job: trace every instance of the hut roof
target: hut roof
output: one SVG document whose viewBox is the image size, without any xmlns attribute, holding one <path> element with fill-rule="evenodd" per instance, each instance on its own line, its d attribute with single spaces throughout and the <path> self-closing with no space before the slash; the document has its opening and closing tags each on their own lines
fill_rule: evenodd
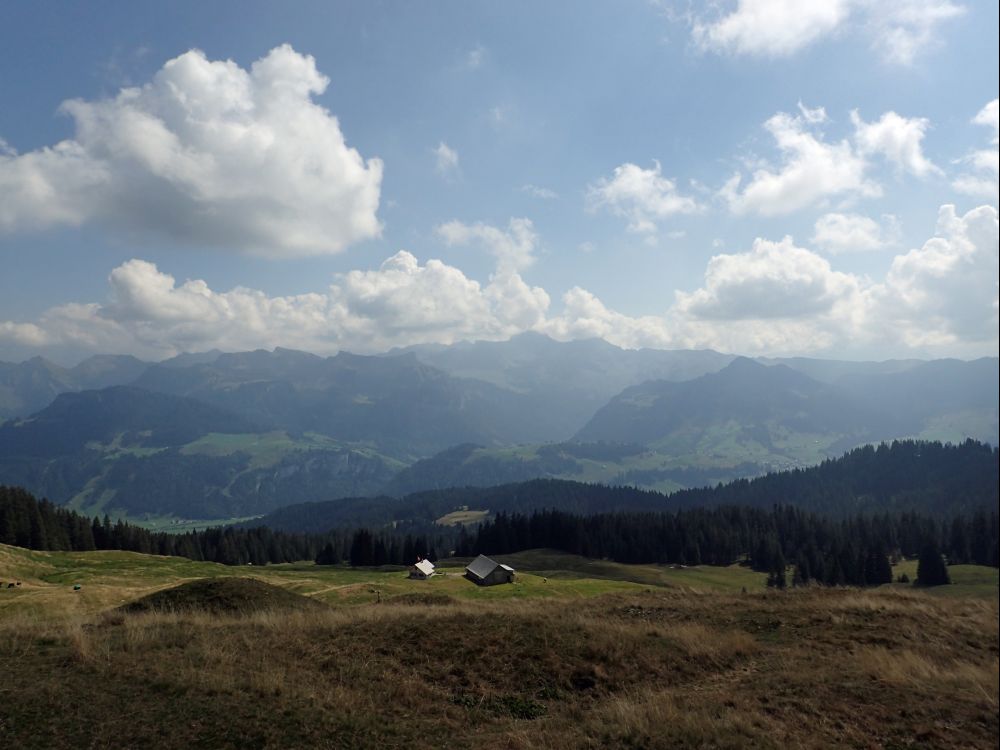
<svg viewBox="0 0 1000 750">
<path fill-rule="evenodd" d="M 425 575 L 432 575 L 435 571 L 435 567 L 433 563 L 425 559 L 417 562 L 413 567 Z"/>
<path fill-rule="evenodd" d="M 483 579 L 490 575 L 498 566 L 510 572 L 515 572 L 509 566 L 503 565 L 483 555 L 480 555 L 466 567 L 466 571 L 478 578 Z"/>
</svg>

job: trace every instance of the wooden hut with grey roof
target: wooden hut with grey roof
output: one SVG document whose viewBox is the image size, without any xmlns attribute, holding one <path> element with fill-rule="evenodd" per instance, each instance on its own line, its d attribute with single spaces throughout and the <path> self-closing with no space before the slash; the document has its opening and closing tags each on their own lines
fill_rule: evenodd
<svg viewBox="0 0 1000 750">
<path fill-rule="evenodd" d="M 465 577 L 478 585 L 485 586 L 507 583 L 513 583 L 515 575 L 515 570 L 509 566 L 499 563 L 484 555 L 480 555 L 465 568 Z"/>
</svg>

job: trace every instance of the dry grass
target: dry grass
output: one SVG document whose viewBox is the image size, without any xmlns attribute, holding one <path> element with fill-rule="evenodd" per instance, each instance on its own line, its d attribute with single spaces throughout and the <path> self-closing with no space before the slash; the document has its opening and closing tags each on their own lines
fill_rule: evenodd
<svg viewBox="0 0 1000 750">
<path fill-rule="evenodd" d="M 32 748 L 121 747 L 539 748 L 806 747 L 994 747 L 997 739 L 997 603 L 940 600 L 923 594 L 819 590 L 741 595 L 655 590 L 587 599 L 517 599 L 373 605 L 316 611 L 263 611 L 241 616 L 157 612 L 48 619 L 23 613 L 0 622 L 0 652 L 5 674 L 0 684 L 0 746 Z"/>
</svg>

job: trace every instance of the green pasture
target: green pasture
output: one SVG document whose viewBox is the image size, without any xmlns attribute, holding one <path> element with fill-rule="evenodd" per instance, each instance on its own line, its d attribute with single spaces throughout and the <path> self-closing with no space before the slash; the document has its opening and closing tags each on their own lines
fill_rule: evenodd
<svg viewBox="0 0 1000 750">
<path fill-rule="evenodd" d="M 952 565 L 947 568 L 952 582 L 950 585 L 930 587 L 917 587 L 923 591 L 937 596 L 960 597 L 972 597 L 996 600 L 1000 591 L 1000 570 L 986 566 L 972 565 Z M 892 587 L 913 587 L 917 577 L 918 560 L 903 560 L 893 566 L 893 575 L 895 580 L 905 572 L 910 580 L 909 584 L 892 583 Z"/>
<path fill-rule="evenodd" d="M 465 600 L 481 601 L 507 599 L 554 598 L 578 598 L 656 588 L 725 592 L 760 591 L 765 587 L 765 575 L 737 565 L 726 567 L 699 566 L 631 565 L 587 558 L 549 550 L 532 550 L 496 558 L 518 570 L 515 584 L 480 588 L 463 577 L 465 559 L 446 559 L 438 564 L 439 574 L 428 581 L 410 580 L 404 567 L 354 568 L 347 566 L 318 566 L 310 562 L 261 566 L 226 566 L 214 563 L 119 551 L 71 552 L 39 552 L 0 544 L 0 618 L 18 613 L 49 617 L 100 612 L 184 581 L 207 577 L 250 576 L 337 606 L 383 603 L 392 604 L 394 597 Z M 954 584 L 922 590 L 936 596 L 997 598 L 998 570 L 980 566 L 962 565 L 949 568 Z M 896 576 L 904 572 L 915 580 L 916 561 L 903 561 L 893 568 Z M 7 583 L 21 581 L 21 587 L 7 588 Z"/>
</svg>

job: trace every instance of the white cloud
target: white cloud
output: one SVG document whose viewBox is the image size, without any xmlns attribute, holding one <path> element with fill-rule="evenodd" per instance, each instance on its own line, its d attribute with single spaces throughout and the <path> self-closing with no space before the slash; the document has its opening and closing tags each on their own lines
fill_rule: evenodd
<svg viewBox="0 0 1000 750">
<path fill-rule="evenodd" d="M 919 249 L 896 256 L 885 282 L 878 283 L 834 269 L 827 260 L 785 238 L 778 243 L 758 238 L 749 252 L 717 255 L 708 263 L 703 286 L 691 292 L 677 292 L 674 305 L 662 315 L 632 317 L 610 309 L 589 291 L 575 287 L 563 297 L 564 312 L 549 318 L 543 330 L 559 338 L 598 336 L 624 347 L 709 348 L 740 353 L 767 354 L 799 354 L 824 351 L 853 352 L 860 356 L 904 356 L 908 354 L 960 356 L 996 355 L 998 347 L 998 242 L 996 209 L 984 206 L 958 217 L 951 205 L 941 208 L 938 234 Z"/>
<path fill-rule="evenodd" d="M 448 146 L 445 142 L 441 141 L 434 150 L 436 162 L 435 168 L 438 173 L 445 177 L 452 177 L 458 172 L 459 166 L 459 156 L 457 151 Z"/>
<path fill-rule="evenodd" d="M 34 323 L 0 322 L 0 340 L 31 347 L 60 347 L 105 352 L 127 352 L 150 357 L 169 356 L 177 352 L 218 348 L 233 350 L 281 346 L 329 354 L 342 349 L 358 352 L 378 352 L 396 346 L 422 342 L 447 343 L 472 338 L 503 339 L 534 326 L 543 319 L 550 301 L 544 290 L 527 286 L 516 273 L 504 275 L 484 286 L 436 259 L 421 265 L 412 254 L 401 250 L 375 270 L 351 272 L 337 276 L 327 292 L 271 297 L 261 291 L 238 287 L 227 292 L 215 292 L 201 279 L 180 283 L 148 261 L 131 260 L 114 269 L 109 278 L 110 291 L 107 303 L 63 305 L 49 310 Z"/>
<path fill-rule="evenodd" d="M 531 221 L 526 218 L 511 218 L 506 231 L 483 223 L 467 224 L 454 220 L 438 226 L 435 231 L 449 245 L 464 245 L 477 242 L 484 246 L 497 260 L 498 273 L 506 273 L 523 270 L 531 266 L 535 260 L 535 251 L 538 239 Z"/>
<path fill-rule="evenodd" d="M 873 47 L 888 63 L 910 65 L 918 55 L 939 45 L 938 28 L 944 23 L 962 14 L 964 8 L 946 0 L 860 0 L 738 0 L 734 9 L 712 18 L 695 18 L 692 24 L 692 40 L 700 50 L 725 54 L 775 58 L 789 57 L 824 39 L 840 35 L 861 33 L 869 38 Z"/>
<path fill-rule="evenodd" d="M 874 251 L 881 250 L 897 243 L 899 238 L 899 226 L 895 216 L 884 215 L 881 223 L 860 214 L 828 213 L 820 217 L 815 224 L 812 242 L 821 249 L 832 254 Z"/>
<path fill-rule="evenodd" d="M 546 200 L 551 200 L 559 198 L 558 193 L 548 188 L 538 186 L 531 184 L 526 184 L 521 187 L 521 191 L 526 193 L 534 197 Z"/>
<path fill-rule="evenodd" d="M 323 353 L 339 351 L 377 352 L 399 345 L 479 339 L 500 340 L 526 330 L 541 331 L 561 339 L 600 337 L 623 347 L 710 348 L 747 354 L 801 354 L 819 352 L 885 357 L 910 355 L 995 356 L 998 348 L 998 209 L 985 205 L 959 216 L 952 205 L 941 207 L 936 235 L 918 248 L 896 256 L 884 280 L 877 282 L 835 269 L 828 260 L 786 238 L 776 242 L 758 238 L 748 251 L 714 255 L 708 264 L 700 288 L 674 293 L 673 304 L 656 314 L 631 315 L 612 309 L 591 291 L 575 286 L 562 296 L 562 310 L 551 312 L 548 292 L 525 283 L 512 264 L 537 242 L 529 222 L 515 219 L 505 232 L 486 225 L 448 224 L 440 230 L 443 237 L 458 242 L 481 242 L 498 257 L 498 269 L 484 285 L 438 259 L 421 263 L 409 252 L 399 251 L 375 269 L 339 274 L 325 291 L 275 297 L 245 287 L 219 292 L 199 280 L 177 281 L 151 263 L 134 259 L 111 271 L 108 298 L 104 303 L 68 304 L 50 309 L 34 321 L 0 321 L 0 342 L 28 348 L 71 348 L 75 351 L 127 352 L 148 357 L 165 356 L 184 350 L 292 347 Z"/>
<path fill-rule="evenodd" d="M 821 135 L 809 129 L 822 120 L 815 114 L 822 110 L 806 110 L 807 115 L 793 116 L 786 113 L 778 113 L 765 122 L 764 126 L 774 139 L 784 161 L 777 167 L 765 166 L 755 170 L 746 186 L 741 190 L 742 176 L 736 173 L 719 192 L 737 214 L 751 213 L 772 216 L 787 214 L 832 198 L 875 197 L 881 194 L 881 188 L 866 177 L 867 161 L 845 140 L 835 143 L 824 142 Z"/>
<path fill-rule="evenodd" d="M 926 158 L 922 149 L 922 141 L 930 125 L 926 118 L 909 118 L 903 117 L 892 111 L 884 113 L 878 121 L 867 124 L 855 109 L 851 114 L 851 120 L 855 127 L 855 139 L 860 153 L 866 155 L 881 154 L 899 169 L 907 171 L 919 177 L 935 174 L 941 174 L 941 170 Z"/>
<path fill-rule="evenodd" d="M 990 128 L 992 131 L 992 144 L 997 145 L 1000 140 L 1000 100 L 994 99 L 982 108 L 973 119 L 971 123 Z"/>
<path fill-rule="evenodd" d="M 695 43 L 703 50 L 739 55 L 743 54 L 768 57 L 786 57 L 800 50 L 837 29 L 849 16 L 851 3 L 846 0 L 831 0 L 819 2 L 803 2 L 799 0 L 739 0 L 735 10 L 711 22 L 697 21 L 693 24 L 692 32 Z"/>
<path fill-rule="evenodd" d="M 700 210 L 700 206 L 693 198 L 680 194 L 674 182 L 662 176 L 660 163 L 655 161 L 652 169 L 644 169 L 632 163 L 625 163 L 615 168 L 611 178 L 602 178 L 590 186 L 588 192 L 588 203 L 592 209 L 605 208 L 615 215 L 627 219 L 629 231 L 651 235 L 656 233 L 659 222 L 678 214 L 691 214 Z"/>
<path fill-rule="evenodd" d="M 74 119 L 75 133 L 70 140 L 20 155 L 0 152 L 0 230 L 35 230 L 53 226 L 95 223 L 126 235 L 155 234 L 196 246 L 206 245 L 270 256 L 312 255 L 336 252 L 355 242 L 380 235 L 377 213 L 383 164 L 377 157 L 367 160 L 347 145 L 336 117 L 312 100 L 326 89 L 330 80 L 317 71 L 314 59 L 285 45 L 275 48 L 245 71 L 232 61 L 211 61 L 195 49 L 167 62 L 147 85 L 122 89 L 114 99 L 65 101 L 60 109 Z"/>
<path fill-rule="evenodd" d="M 964 13 L 964 8 L 946 0 L 893 0 L 889 3 L 882 0 L 866 0 L 859 4 L 868 11 L 867 25 L 873 45 L 887 62 L 903 65 L 911 65 L 920 54 L 939 46 L 937 31 L 940 25 Z"/>
<path fill-rule="evenodd" d="M 972 123 L 992 129 L 991 143 L 993 148 L 975 150 L 962 160 L 972 166 L 975 173 L 961 174 L 953 180 L 952 187 L 959 192 L 981 198 L 989 199 L 994 203 L 1000 202 L 1000 185 L 997 180 L 1000 175 L 1000 153 L 996 147 L 1000 140 L 1000 123 L 998 123 L 998 99 L 990 102 L 972 119 Z"/>
<path fill-rule="evenodd" d="M 858 293 L 858 282 L 852 276 L 834 271 L 827 260 L 804 248 L 796 247 L 791 237 L 785 237 L 781 242 L 773 242 L 758 238 L 748 253 L 715 255 L 711 259 L 706 270 L 704 287 L 691 293 L 677 292 L 676 311 L 688 317 L 706 320 L 797 318 L 828 313 L 840 304 L 854 301 Z"/>
<path fill-rule="evenodd" d="M 873 295 L 877 303 L 876 319 L 910 346 L 935 346 L 976 343 L 992 344 L 995 350 L 998 333 L 998 242 L 998 212 L 993 206 L 982 206 L 959 216 L 951 204 L 940 208 L 936 235 L 921 247 L 895 257 L 884 283 L 874 290 Z"/>
<path fill-rule="evenodd" d="M 675 338 L 663 317 L 652 315 L 632 317 L 610 309 L 592 293 L 579 287 L 573 287 L 563 295 L 562 301 L 564 306 L 562 314 L 551 318 L 539 329 L 556 339 L 563 340 L 601 338 L 613 344 L 627 348 L 669 348 L 675 346 Z"/>
</svg>

